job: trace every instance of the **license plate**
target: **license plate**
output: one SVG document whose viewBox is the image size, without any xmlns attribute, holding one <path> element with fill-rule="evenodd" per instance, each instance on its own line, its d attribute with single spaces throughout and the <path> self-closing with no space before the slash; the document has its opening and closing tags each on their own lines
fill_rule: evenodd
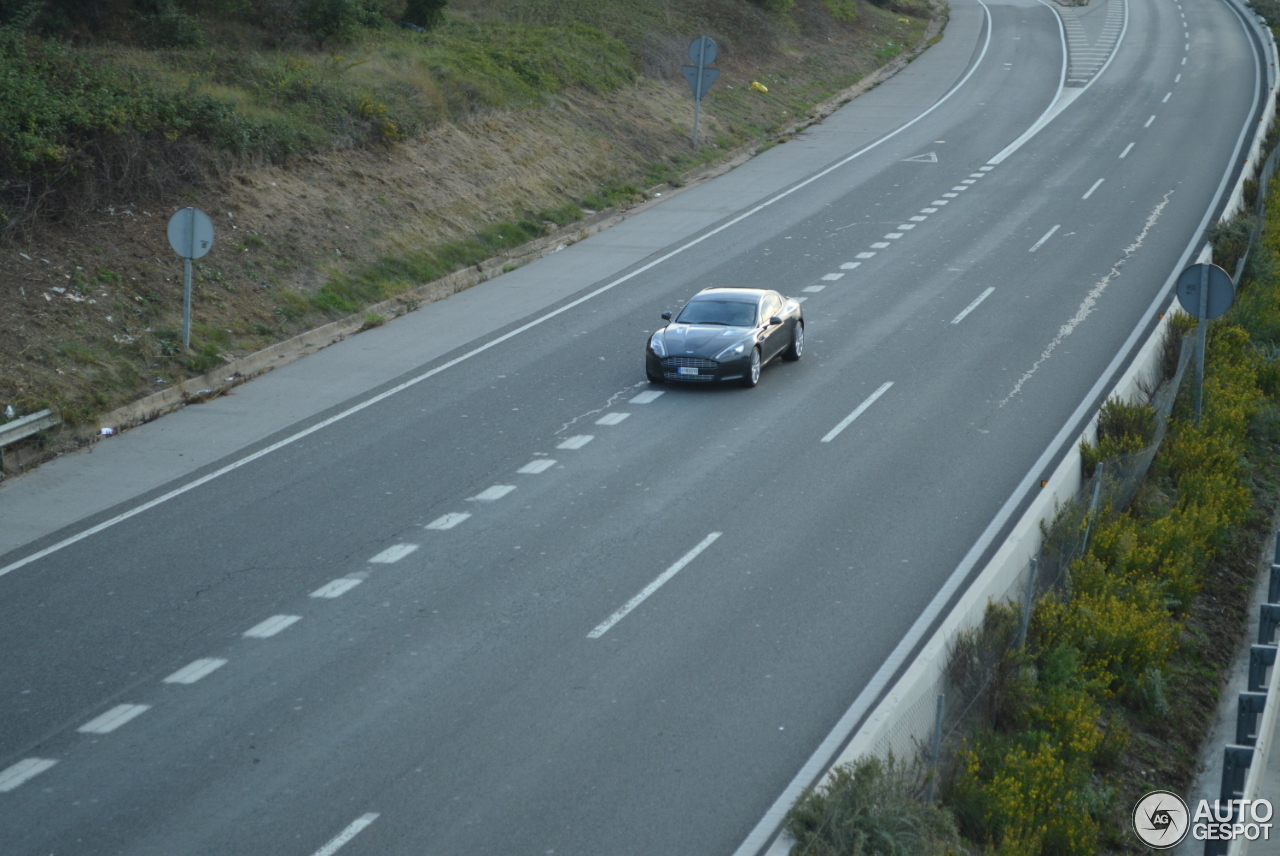
<svg viewBox="0 0 1280 856">
<path fill-rule="evenodd" d="M 698 368 L 694 367 L 682 367 L 678 367 L 678 374 L 683 375 L 691 375 L 695 376 L 699 374 Z"/>
</svg>

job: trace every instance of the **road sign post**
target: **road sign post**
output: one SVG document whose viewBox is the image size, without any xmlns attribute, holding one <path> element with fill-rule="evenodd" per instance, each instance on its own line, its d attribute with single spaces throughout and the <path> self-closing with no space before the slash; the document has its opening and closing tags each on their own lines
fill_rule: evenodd
<svg viewBox="0 0 1280 856">
<path fill-rule="evenodd" d="M 204 256 L 212 246 L 214 235 L 212 224 L 208 216 L 200 210 L 188 207 L 180 210 L 171 217 L 168 223 L 167 234 L 170 245 L 179 256 L 183 258 L 184 265 L 184 299 L 182 335 L 184 348 L 190 347 L 191 290 L 191 260 Z"/>
<path fill-rule="evenodd" d="M 716 60 L 717 48 L 713 40 L 704 36 L 694 40 L 689 47 L 688 54 L 693 66 L 682 66 L 682 71 L 692 91 L 695 102 L 695 116 L 692 140 L 692 145 L 696 148 L 697 144 L 700 116 L 700 104 L 703 97 L 717 78 L 720 71 L 708 66 Z"/>
<path fill-rule="evenodd" d="M 1207 322 L 1226 313 L 1231 306 L 1234 298 L 1234 286 L 1230 276 L 1223 268 L 1212 264 L 1196 264 L 1187 267 L 1179 276 L 1176 286 L 1177 297 L 1182 308 L 1198 320 L 1197 331 L 1197 384 L 1195 413 L 1197 426 L 1202 413 L 1204 366 L 1206 344 Z"/>
</svg>

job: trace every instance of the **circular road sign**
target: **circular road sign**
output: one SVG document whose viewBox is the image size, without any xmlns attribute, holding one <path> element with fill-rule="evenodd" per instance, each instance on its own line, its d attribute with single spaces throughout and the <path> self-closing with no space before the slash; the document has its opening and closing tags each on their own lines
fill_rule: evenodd
<svg viewBox="0 0 1280 856">
<path fill-rule="evenodd" d="M 1177 297 L 1182 308 L 1194 317 L 1199 317 L 1200 309 L 1200 289 L 1202 276 L 1207 268 L 1208 292 L 1208 304 L 1207 319 L 1214 319 L 1226 313 L 1232 304 L 1234 296 L 1234 288 L 1230 275 L 1221 267 L 1211 264 L 1196 264 L 1187 267 L 1179 276 L 1176 286 Z"/>
<path fill-rule="evenodd" d="M 214 238 L 213 226 L 209 217 L 202 211 L 189 207 L 180 210 L 173 215 L 168 223 L 167 232 L 170 245 L 179 256 L 186 259 L 195 259 L 203 257 L 211 248 Z"/>
<path fill-rule="evenodd" d="M 717 47 L 713 40 L 704 36 L 693 40 L 690 44 L 688 53 L 691 61 L 696 65 L 709 65 L 715 62 L 717 54 Z"/>
</svg>

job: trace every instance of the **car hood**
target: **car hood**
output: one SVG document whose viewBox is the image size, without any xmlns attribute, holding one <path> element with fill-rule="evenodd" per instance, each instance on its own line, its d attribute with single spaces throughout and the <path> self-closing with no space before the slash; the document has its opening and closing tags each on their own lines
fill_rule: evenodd
<svg viewBox="0 0 1280 856">
<path fill-rule="evenodd" d="M 671 324 L 662 330 L 668 354 L 672 356 L 684 356 L 688 355 L 712 357 L 741 339 L 750 336 L 753 328 L 731 327 L 716 325 L 701 325 Z"/>
</svg>

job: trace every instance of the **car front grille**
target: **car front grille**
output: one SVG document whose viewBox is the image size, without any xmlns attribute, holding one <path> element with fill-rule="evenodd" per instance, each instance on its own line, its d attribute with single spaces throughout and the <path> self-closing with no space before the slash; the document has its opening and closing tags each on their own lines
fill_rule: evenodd
<svg viewBox="0 0 1280 856">
<path fill-rule="evenodd" d="M 718 363 L 713 360 L 703 358 L 682 356 L 662 358 L 661 363 L 664 368 L 690 367 L 699 368 L 714 369 L 718 367 Z"/>
<path fill-rule="evenodd" d="M 664 372 L 664 376 L 667 380 L 685 382 L 710 382 L 715 378 L 710 374 L 691 375 L 685 375 L 674 372 Z"/>
</svg>

